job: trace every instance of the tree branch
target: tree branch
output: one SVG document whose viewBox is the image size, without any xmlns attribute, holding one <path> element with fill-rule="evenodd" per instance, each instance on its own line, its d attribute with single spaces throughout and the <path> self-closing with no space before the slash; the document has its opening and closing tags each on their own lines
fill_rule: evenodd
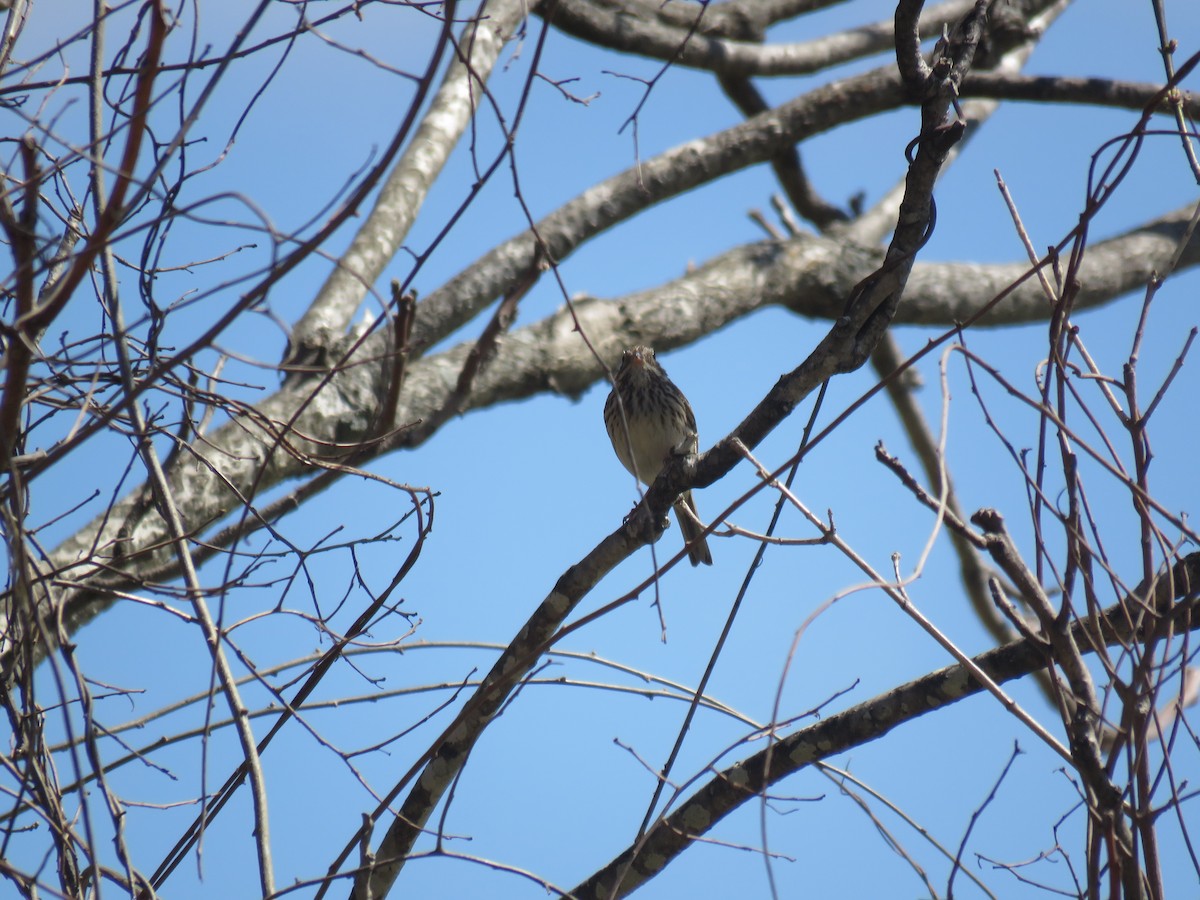
<svg viewBox="0 0 1200 900">
<path fill-rule="evenodd" d="M 303 361 L 310 350 L 325 351 L 331 339 L 341 337 L 365 296 L 401 247 L 430 189 L 474 115 L 486 81 L 500 53 L 531 5 L 517 0 L 490 0 L 464 29 L 458 43 L 458 55 L 451 62 L 441 84 L 405 150 L 383 184 L 373 208 L 310 305 L 293 329 L 289 357 Z M 420 105 L 414 101 L 397 137 L 404 138 Z"/>
<path fill-rule="evenodd" d="M 651 290 L 612 300 L 584 299 L 508 336 L 498 349 L 494 362 L 480 373 L 461 408 L 463 413 L 546 392 L 577 396 L 603 376 L 575 332 L 576 322 L 592 336 L 601 355 L 614 360 L 631 343 L 648 343 L 663 351 L 689 344 L 721 326 L 768 306 L 778 305 L 810 318 L 837 319 L 845 298 L 866 270 L 879 263 L 882 254 L 824 237 L 801 235 L 785 242 L 762 242 L 733 249 L 684 277 Z M 169 472 L 172 489 L 192 523 L 216 523 L 240 502 L 237 494 L 259 478 L 259 490 L 314 470 L 303 454 L 278 453 L 264 474 L 260 450 L 309 394 L 304 385 L 290 385 L 207 437 L 205 453 L 193 448 L 194 460 Z M 1049 319 L 1049 308 L 1027 264 L 924 263 L 913 268 L 894 324 L 953 325 L 986 313 L 977 325 L 996 326 Z M 1083 264 L 1075 310 L 1101 305 L 1145 284 L 1152 272 L 1165 270 L 1188 231 L 1191 209 L 1177 211 L 1114 239 L 1091 245 Z M 139 569 L 152 563 L 144 554 L 164 540 L 161 520 L 144 514 L 140 492 L 136 490 L 60 546 L 52 554 L 51 576 L 86 584 L 96 554 L 124 566 L 139 559 Z M 294 426 L 297 434 L 351 443 L 370 433 L 384 388 L 382 366 L 352 364 L 338 374 Z M 394 420 L 401 425 L 431 416 L 444 408 L 473 343 L 466 343 L 429 358 L 410 361 Z M 64 626 L 70 635 L 113 603 L 108 588 L 132 585 L 102 576 L 96 590 L 78 586 L 63 595 Z M 401 430 L 375 453 L 416 446 L 432 432 Z M 389 336 L 380 334 L 361 349 L 362 360 L 380 359 L 390 352 Z M 1192 237 L 1179 260 L 1180 268 L 1200 264 L 1200 238 Z M 320 455 L 321 448 L 298 441 L 293 443 Z"/>
<path fill-rule="evenodd" d="M 860 367 L 888 325 L 903 292 L 914 257 L 933 225 L 932 186 L 947 151 L 962 133 L 962 124 L 949 114 L 962 74 L 968 68 L 980 33 L 979 15 L 987 2 L 978 0 L 976 9 L 945 46 L 922 85 L 922 125 L 894 238 L 881 267 L 853 288 L 844 310 L 824 340 L 794 372 L 785 375 L 735 431 L 697 461 L 680 458 L 668 464 L 630 517 L 576 565 L 564 573 L 447 728 L 384 798 L 368 821 L 390 821 L 368 871 L 359 875 L 353 897 L 382 897 L 391 889 L 432 813 L 458 775 L 480 736 L 544 651 L 567 615 L 616 564 L 659 536 L 666 511 L 687 487 L 711 484 L 741 460 L 740 445 L 752 448 L 789 414 L 807 393 L 830 376 Z M 331 875 L 339 872 L 356 847 L 363 846 L 371 835 L 361 830 L 353 836 L 329 869 Z M 397 808 L 393 802 L 403 793 L 404 799 Z"/>
<path fill-rule="evenodd" d="M 848 29 L 816 40 L 792 44 L 772 44 L 710 36 L 703 27 L 689 38 L 684 24 L 668 24 L 658 19 L 632 14 L 624 7 L 582 0 L 559 0 L 553 16 L 553 25 L 566 33 L 597 45 L 728 76 L 778 76 L 808 74 L 863 57 L 891 51 L 895 47 L 893 21 L 887 20 Z M 922 39 L 939 35 L 945 27 L 960 19 L 972 7 L 974 0 L 950 0 L 928 10 L 919 25 Z M 762 26 L 757 19 L 737 30 L 744 34 L 760 32 Z"/>
<path fill-rule="evenodd" d="M 929 674 L 813 724 L 718 773 L 673 812 L 652 825 L 638 848 L 630 847 L 570 892 L 575 900 L 622 898 L 670 864 L 678 855 L 730 813 L 801 769 L 882 737 L 897 726 L 981 692 L 984 687 L 959 663 Z M 1200 629 L 1200 554 L 1193 554 L 1178 561 L 1173 579 L 1159 579 L 1159 585 L 1176 585 L 1175 606 L 1165 595 L 1149 604 L 1184 629 Z M 1031 674 L 1047 665 L 1043 644 L 1020 639 L 975 656 L 973 662 L 999 684 Z M 1149 586 L 1142 584 L 1129 597 L 1103 611 L 1104 638 L 1111 645 L 1139 637 L 1128 629 L 1128 608 L 1145 604 Z M 1075 622 L 1070 629 L 1073 638 L 1092 653 L 1084 623 Z"/>
</svg>

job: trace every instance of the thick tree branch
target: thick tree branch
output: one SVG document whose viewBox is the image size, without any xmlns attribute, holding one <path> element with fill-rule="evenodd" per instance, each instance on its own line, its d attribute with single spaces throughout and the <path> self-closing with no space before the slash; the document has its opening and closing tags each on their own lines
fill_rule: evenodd
<svg viewBox="0 0 1200 900">
<path fill-rule="evenodd" d="M 551 260 L 562 261 L 587 240 L 656 204 L 724 175 L 769 160 L 794 143 L 836 127 L 904 104 L 906 100 L 898 75 L 890 66 L 820 87 L 796 99 L 717 134 L 687 142 L 593 186 L 535 224 Z M 469 267 L 429 295 L 418 305 L 413 334 L 413 351 L 419 353 L 447 337 L 523 279 L 537 259 L 538 247 L 533 230 L 527 230 L 492 249 Z"/>
<path fill-rule="evenodd" d="M 982 692 L 983 686 L 959 663 L 929 674 L 811 725 L 718 773 L 669 815 L 657 821 L 637 848 L 629 848 L 569 893 L 576 900 L 597 900 L 624 897 L 672 862 L 678 855 L 730 813 L 802 769 L 882 737 L 897 726 Z M 1193 554 L 1177 563 L 1174 578 L 1160 578 L 1157 588 L 1172 584 L 1177 588 L 1174 607 L 1167 596 L 1158 597 L 1149 605 L 1172 619 L 1180 629 L 1200 629 L 1200 554 Z M 999 684 L 1039 671 L 1047 664 L 1042 643 L 1020 639 L 975 656 L 973 662 Z M 1129 597 L 1103 611 L 1104 640 L 1111 645 L 1139 637 L 1129 630 L 1130 610 L 1142 607 L 1150 588 L 1144 583 Z M 1075 622 L 1070 631 L 1077 643 L 1092 653 L 1085 623 Z M 1146 623 L 1145 632 L 1156 626 Z"/>
<path fill-rule="evenodd" d="M 707 4 L 699 31 L 704 34 L 761 41 L 767 28 L 774 24 L 838 4 L 843 0 L 724 0 L 724 2 Z M 591 0 L 592 5 L 601 8 L 616 8 L 641 21 L 653 21 L 665 26 L 686 31 L 690 29 L 698 13 L 697 7 L 676 3 L 663 4 L 654 0 Z"/>
<path fill-rule="evenodd" d="M 889 52 L 895 47 L 893 21 L 887 20 L 850 29 L 812 41 L 793 44 L 763 44 L 756 41 L 734 40 L 702 33 L 689 36 L 683 23 L 672 26 L 658 19 L 632 14 L 624 7 L 585 0 L 560 0 L 553 14 L 553 24 L 568 34 L 597 45 L 729 76 L 778 76 L 808 74 L 870 55 Z M 947 26 L 961 18 L 973 4 L 973 0 L 950 0 L 927 10 L 919 25 L 922 38 L 937 36 Z M 762 28 L 757 21 L 740 25 L 741 32 L 754 34 Z"/>
<path fill-rule="evenodd" d="M 678 195 L 725 174 L 774 159 L 800 141 L 838 126 L 906 103 L 905 94 L 894 69 L 878 70 L 822 87 L 720 133 L 682 145 L 594 186 L 537 223 L 537 230 L 554 260 L 562 261 L 587 240 L 659 202 Z M 418 307 L 413 348 L 420 351 L 442 340 L 519 282 L 535 260 L 536 244 L 532 231 L 527 231 L 494 248 L 426 298 Z M 1161 90 L 1156 85 L 1127 86 L 1113 93 L 1085 92 L 1091 102 L 1111 104 L 1118 108 L 1140 110 Z M 1019 84 L 1021 76 L 1005 75 L 999 83 Z M 970 78 L 963 82 L 963 96 L 969 95 Z"/>
<path fill-rule="evenodd" d="M 369 821 L 389 821 L 369 871 L 359 874 L 353 897 L 383 897 L 391 888 L 433 812 L 461 770 L 479 738 L 516 687 L 535 664 L 565 618 L 612 567 L 659 534 L 667 510 L 686 487 L 711 483 L 742 459 L 736 445 L 752 448 L 791 412 L 807 393 L 832 375 L 860 367 L 892 319 L 916 254 L 933 224 L 932 188 L 946 153 L 962 133 L 962 124 L 950 113 L 959 82 L 969 65 L 980 34 L 985 0 L 978 0 L 975 8 L 944 48 L 921 85 L 914 85 L 922 97 L 922 126 L 893 240 L 880 268 L 856 285 L 829 334 L 797 369 L 781 378 L 767 396 L 731 435 L 696 461 L 680 459 L 666 466 L 633 514 L 579 563 L 566 571 L 441 736 L 383 800 Z M 360 832 L 352 838 L 330 868 L 331 875 L 339 871 L 355 848 L 368 844 L 371 834 Z M 398 809 L 393 801 L 404 794 Z"/>
<path fill-rule="evenodd" d="M 465 28 L 458 42 L 459 55 L 452 60 L 440 86 L 406 148 L 382 186 L 374 206 L 313 301 L 293 329 L 289 356 L 303 364 L 311 351 L 327 352 L 327 345 L 342 336 L 363 299 L 401 247 L 431 187 L 474 116 L 487 79 L 501 51 L 529 10 L 529 4 L 513 0 L 489 0 Z M 416 103 L 398 132 L 404 136 L 416 111 Z"/>
<path fill-rule="evenodd" d="M 603 376 L 575 331 L 576 317 L 604 357 L 615 360 L 630 343 L 648 343 L 663 351 L 689 344 L 720 327 L 768 306 L 782 306 L 808 318 L 838 319 L 851 288 L 882 259 L 882 252 L 850 246 L 829 238 L 801 234 L 792 240 L 761 242 L 732 250 L 672 283 L 614 300 L 586 299 L 509 335 L 499 347 L 495 360 L 478 374 L 462 413 L 548 392 L 577 396 Z M 172 491 L 195 529 L 219 522 L 239 504 L 239 495 L 258 479 L 260 489 L 315 471 L 303 454 L 275 453 L 264 472 L 263 450 L 271 444 L 273 433 L 308 396 L 308 387 L 292 384 L 258 405 L 255 412 L 219 429 L 169 473 Z M 111 593 L 88 580 L 97 576 L 95 562 L 104 558 L 123 566 L 136 561 L 140 572 L 155 562 L 144 553 L 164 541 L 163 525 L 136 491 L 54 551 L 52 559 L 64 597 L 65 628 L 71 634 L 113 602 Z M 943 325 L 969 321 L 1030 271 L 1028 264 L 921 263 L 914 266 L 894 324 Z M 1076 312 L 1105 303 L 1144 285 L 1153 272 L 1166 271 L 1188 229 L 1192 210 L 1175 212 L 1117 238 L 1092 244 L 1083 264 Z M 356 364 L 339 373 L 294 426 L 298 433 L 351 444 L 370 433 L 384 388 L 382 367 Z M 469 342 L 434 356 L 410 362 L 394 421 L 400 425 L 424 419 L 444 408 L 473 344 Z M 1047 320 L 1051 312 L 1035 279 L 1027 278 L 977 323 L 994 326 Z M 413 435 L 429 438 L 429 431 L 401 431 L 377 452 L 416 446 Z M 382 334 L 362 348 L 362 359 L 381 358 L 389 351 L 389 337 Z M 1200 238 L 1191 239 L 1180 258 L 1181 268 L 1200 264 Z M 319 456 L 325 451 L 297 440 L 295 445 Z M 110 587 L 127 589 L 136 582 L 113 579 Z"/>
<path fill-rule="evenodd" d="M 1140 111 L 1162 91 L 1162 84 L 1123 81 L 1100 78 L 1082 78 L 1059 76 L 1037 76 L 997 71 L 973 71 L 965 80 L 963 86 L 964 96 L 1043 103 L 1088 105 Z M 1175 96 L 1187 115 L 1194 119 L 1200 116 L 1200 96 L 1179 91 Z M 1160 112 L 1165 115 L 1174 109 L 1164 100 Z"/>
<path fill-rule="evenodd" d="M 786 243 L 766 242 L 731 251 L 681 281 L 613 303 L 585 302 L 576 307 L 603 352 L 613 356 L 634 338 L 669 350 L 761 306 L 779 304 L 807 316 L 838 318 L 850 287 L 879 261 L 878 253 L 823 238 L 800 236 Z M 685 144 L 643 164 L 589 190 L 537 224 L 554 257 L 560 260 L 583 241 L 652 204 L 751 163 L 771 158 L 798 138 L 903 102 L 904 94 L 895 72 L 877 71 L 822 88 L 710 138 Z M 259 405 L 257 412 L 211 435 L 209 449 L 171 474 L 172 488 L 193 530 L 204 529 L 238 507 L 250 484 L 263 488 L 311 470 L 303 454 L 274 454 L 264 472 L 263 450 L 272 445 L 272 434 L 307 397 L 307 389 L 289 387 Z M 463 411 L 548 390 L 577 395 L 599 376 L 592 361 L 578 344 L 570 315 L 562 314 L 507 338 L 495 363 L 479 376 Z M 159 518 L 147 515 L 141 492 L 135 492 L 110 515 L 101 517 L 55 551 L 53 566 L 81 589 L 67 594 L 63 610 L 71 633 L 112 602 L 88 588 L 93 556 L 121 558 L 125 566 L 164 541 Z M 412 343 L 413 355 L 452 332 L 528 273 L 537 248 L 528 232 L 496 248 L 418 305 Z M 897 323 L 941 324 L 968 320 L 1027 270 L 1026 266 L 937 265 L 916 266 Z M 1091 246 L 1076 309 L 1108 300 L 1143 283 L 1175 250 L 1183 227 L 1173 214 L 1119 239 Z M 362 440 L 378 419 L 379 375 L 370 366 L 358 365 L 338 374 L 295 427 L 322 442 Z M 454 349 L 431 361 L 415 360 L 395 421 L 402 425 L 444 408 L 448 389 L 463 361 Z M 982 325 L 1039 320 L 1048 312 L 1037 288 L 1018 288 L 992 309 Z M 365 347 L 358 360 L 384 357 L 391 350 L 384 338 Z M 1200 248 L 1195 240 L 1184 249 L 1181 266 L 1195 265 Z M 530 337 L 546 342 L 538 347 L 524 342 Z M 389 446 L 407 446 L 403 434 Z"/>
</svg>

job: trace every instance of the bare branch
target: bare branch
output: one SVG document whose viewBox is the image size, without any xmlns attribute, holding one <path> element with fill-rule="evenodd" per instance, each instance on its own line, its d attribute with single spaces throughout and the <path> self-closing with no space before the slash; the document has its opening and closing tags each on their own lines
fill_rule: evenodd
<svg viewBox="0 0 1200 900">
<path fill-rule="evenodd" d="M 599 45 L 662 60 L 674 60 L 684 66 L 712 71 L 718 75 L 735 77 L 803 75 L 870 55 L 888 52 L 895 46 L 892 22 L 887 20 L 838 32 L 823 38 L 796 44 L 767 44 L 709 36 L 703 33 L 688 38 L 685 25 L 667 24 L 614 5 L 588 0 L 561 0 L 555 6 L 545 5 L 544 16 L 553 8 L 552 24 L 569 34 Z M 920 21 L 920 35 L 926 38 L 940 34 L 943 28 L 963 17 L 975 0 L 948 0 L 927 11 Z M 739 30 L 757 32 L 758 21 L 751 25 L 742 24 Z"/>
<path fill-rule="evenodd" d="M 669 815 L 660 819 L 650 828 L 639 856 L 640 864 L 628 865 L 632 847 L 571 890 L 571 896 L 584 900 L 624 897 L 668 865 L 679 854 L 731 812 L 801 769 L 883 736 L 901 724 L 979 693 L 984 688 L 959 664 L 929 674 L 797 731 L 773 746 L 718 773 Z M 1040 646 L 1021 639 L 978 655 L 971 661 L 999 684 L 1028 675 L 1046 664 Z M 1166 614 L 1181 627 L 1200 628 L 1200 603 L 1194 595 L 1200 580 L 1200 554 L 1194 554 L 1179 563 L 1180 580 L 1176 598 L 1180 602 Z M 1122 602 L 1103 611 L 1107 639 L 1111 644 L 1130 636 Z M 1082 638 L 1085 629 L 1078 622 L 1071 630 L 1076 641 Z M 627 872 L 618 885 L 614 880 L 619 872 Z"/>
<path fill-rule="evenodd" d="M 302 361 L 318 348 L 325 350 L 333 339 L 340 338 L 362 301 L 402 245 L 430 189 L 470 122 L 484 93 L 484 85 L 502 50 L 531 6 L 511 0 L 491 0 L 465 29 L 455 46 L 458 54 L 448 67 L 441 84 L 396 165 L 385 180 L 373 208 L 304 315 L 297 321 L 292 336 L 292 357 Z M 392 145 L 398 150 L 422 105 L 418 94 Z"/>
</svg>

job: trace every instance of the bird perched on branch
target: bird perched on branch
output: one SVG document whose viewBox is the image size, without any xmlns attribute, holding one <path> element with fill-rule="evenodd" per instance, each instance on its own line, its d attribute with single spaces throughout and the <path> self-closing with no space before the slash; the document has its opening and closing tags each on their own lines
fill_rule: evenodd
<svg viewBox="0 0 1200 900">
<path fill-rule="evenodd" d="M 687 399 L 658 363 L 653 350 L 643 346 L 635 346 L 625 351 L 604 409 L 605 426 L 617 456 L 626 469 L 647 485 L 653 484 L 667 460 L 676 455 L 695 454 L 698 450 L 698 437 L 695 416 Z M 679 497 L 674 506 L 692 566 L 713 563 L 692 495 L 689 489 Z"/>
</svg>

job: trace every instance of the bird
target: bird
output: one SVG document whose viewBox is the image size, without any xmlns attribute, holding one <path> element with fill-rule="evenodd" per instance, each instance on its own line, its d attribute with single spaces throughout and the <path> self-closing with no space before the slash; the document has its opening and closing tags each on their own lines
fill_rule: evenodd
<svg viewBox="0 0 1200 900">
<path fill-rule="evenodd" d="M 651 348 L 638 345 L 625 350 L 604 408 L 604 419 L 607 432 L 617 457 L 627 470 L 646 485 L 651 485 L 669 459 L 678 455 L 695 454 L 698 450 L 698 435 L 695 417 L 691 406 L 682 392 L 671 380 L 658 362 Z M 687 490 L 676 500 L 674 507 L 692 566 L 712 565 L 712 559 L 691 491 Z"/>
</svg>

